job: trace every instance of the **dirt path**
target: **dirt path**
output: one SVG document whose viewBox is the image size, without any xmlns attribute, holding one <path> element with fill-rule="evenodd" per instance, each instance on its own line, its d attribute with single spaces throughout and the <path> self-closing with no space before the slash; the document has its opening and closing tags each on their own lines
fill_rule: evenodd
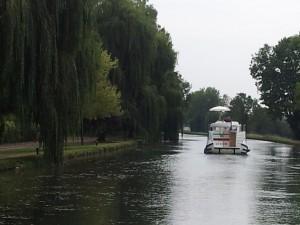
<svg viewBox="0 0 300 225">
<path fill-rule="evenodd" d="M 36 148 L 40 145 L 38 144 L 40 143 L 31 141 L 32 142 L 22 142 L 18 143 L 4 144 L 0 145 L 0 159 L 9 159 L 14 158 L 31 156 L 36 155 Z M 80 138 L 72 139 L 74 138 L 69 138 L 67 142 L 67 145 L 76 145 L 81 143 Z M 87 144 L 95 143 L 96 138 L 95 138 L 88 137 L 84 138 L 84 143 Z"/>
<path fill-rule="evenodd" d="M 5 144 L 0 144 L 0 151 L 14 150 L 21 149 L 30 148 L 34 148 L 34 149 L 38 147 L 39 146 L 38 142 L 35 142 L 32 141 L 28 142 L 24 142 Z M 69 138 L 67 142 L 67 145 L 78 144 L 82 143 L 80 142 L 82 141 L 78 138 L 74 139 L 73 138 Z M 84 139 L 84 143 L 86 144 L 90 144 L 95 142 L 96 138 L 94 137 L 85 137 Z"/>
<path fill-rule="evenodd" d="M 28 148 L 34 148 L 38 147 L 38 142 L 22 142 L 18 143 L 4 144 L 2 144 L 0 146 L 0 151 L 3 151 L 14 150 Z"/>
</svg>

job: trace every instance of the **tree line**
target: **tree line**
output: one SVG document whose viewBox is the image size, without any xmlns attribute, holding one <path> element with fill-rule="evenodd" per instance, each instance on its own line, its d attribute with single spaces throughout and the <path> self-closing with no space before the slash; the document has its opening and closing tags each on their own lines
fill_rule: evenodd
<svg viewBox="0 0 300 225">
<path fill-rule="evenodd" d="M 239 93 L 231 100 L 227 95 L 221 96 L 219 91 L 213 87 L 204 88 L 190 94 L 189 98 L 189 106 L 185 118 L 185 123 L 191 126 L 192 131 L 199 131 L 206 132 L 209 123 L 217 119 L 215 115 L 208 113 L 209 109 L 214 106 L 219 105 L 229 106 L 231 109 L 230 116 L 241 123 L 246 124 L 248 131 L 260 134 L 272 134 L 300 139 L 300 35 L 296 35 L 280 40 L 275 46 L 265 45 L 252 57 L 250 68 L 250 74 L 256 81 L 256 85 L 261 95 L 259 100 L 251 97 L 244 93 Z"/>
<path fill-rule="evenodd" d="M 283 119 L 287 121 L 293 131 L 296 138 L 300 140 L 300 110 L 299 106 L 300 98 L 299 99 L 300 90 L 300 35 L 295 35 L 290 37 L 281 39 L 275 46 L 265 45 L 253 56 L 250 68 L 251 75 L 256 80 L 256 84 L 261 94 L 262 103 L 268 107 L 271 116 L 275 119 Z"/>
<path fill-rule="evenodd" d="M 168 32 L 157 24 L 157 11 L 144 0 L 2 0 L 0 6 L 0 140 L 5 141 L 10 129 L 19 131 L 11 134 L 21 140 L 29 139 L 38 133 L 40 141 L 44 144 L 45 157 L 48 161 L 58 164 L 63 160 L 64 142 L 69 135 L 83 136 L 87 129 L 94 129 L 99 136 L 103 136 L 107 129 L 107 120 L 115 120 L 125 137 L 142 137 L 148 141 L 159 141 L 163 133 L 165 140 L 178 140 L 178 130 L 182 127 L 184 108 L 189 85 L 175 69 L 177 55 Z"/>
<path fill-rule="evenodd" d="M 244 93 L 238 93 L 235 97 L 231 98 L 227 95 L 221 96 L 218 89 L 211 87 L 203 88 L 198 91 L 192 92 L 189 96 L 189 106 L 185 115 L 185 125 L 190 126 L 191 130 L 197 132 L 207 132 L 209 124 L 216 121 L 218 118 L 218 114 L 213 112 L 209 112 L 209 109 L 217 105 L 221 105 L 229 107 L 232 110 L 223 116 L 229 117 L 233 120 L 245 125 L 247 132 L 261 134 L 270 134 L 288 137 L 290 138 L 295 137 L 289 125 L 287 120 L 283 118 L 279 119 L 271 117 L 270 109 L 260 104 L 258 100 Z"/>
</svg>

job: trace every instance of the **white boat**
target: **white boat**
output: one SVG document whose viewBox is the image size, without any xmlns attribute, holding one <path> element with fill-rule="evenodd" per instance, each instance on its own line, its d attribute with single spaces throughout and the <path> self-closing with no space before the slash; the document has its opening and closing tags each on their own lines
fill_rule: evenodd
<svg viewBox="0 0 300 225">
<path fill-rule="evenodd" d="M 211 124 L 210 123 L 208 135 L 207 144 L 203 152 L 207 154 L 212 153 L 225 153 L 242 154 L 246 154 L 250 151 L 246 142 L 246 132 L 243 128 L 243 126 L 236 121 L 226 120 L 221 120 L 221 116 L 223 112 L 230 111 L 230 109 L 226 107 L 219 106 L 209 109 L 212 111 L 219 112 L 220 114 L 219 120 Z"/>
</svg>

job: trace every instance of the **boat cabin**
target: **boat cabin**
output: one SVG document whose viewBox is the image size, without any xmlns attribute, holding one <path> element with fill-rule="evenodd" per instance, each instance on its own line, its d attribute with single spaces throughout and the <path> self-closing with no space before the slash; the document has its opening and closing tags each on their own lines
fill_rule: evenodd
<svg viewBox="0 0 300 225">
<path fill-rule="evenodd" d="M 219 120 L 211 124 L 210 124 L 209 128 L 207 144 L 204 151 L 206 153 L 219 153 L 226 150 L 232 151 L 234 154 L 238 152 L 246 154 L 250 151 L 246 143 L 246 133 L 244 127 L 236 121 L 232 121 L 229 116 L 223 120 L 221 118 L 222 113 L 229 111 L 231 110 L 228 107 L 218 106 L 217 107 L 211 108 L 210 111 L 219 112 Z"/>
<path fill-rule="evenodd" d="M 242 127 L 238 122 L 234 121 L 229 122 L 223 121 L 217 121 L 217 122 L 210 124 L 210 131 L 224 132 L 229 131 L 233 131 L 238 132 L 242 131 Z"/>
<path fill-rule="evenodd" d="M 229 122 L 223 121 L 215 121 L 217 122 L 211 124 L 210 127 L 209 138 L 214 144 L 215 147 L 226 147 L 224 148 L 233 147 L 237 147 L 241 141 L 245 138 L 245 134 L 246 133 L 242 132 L 242 127 L 238 122 L 234 121 Z"/>
</svg>

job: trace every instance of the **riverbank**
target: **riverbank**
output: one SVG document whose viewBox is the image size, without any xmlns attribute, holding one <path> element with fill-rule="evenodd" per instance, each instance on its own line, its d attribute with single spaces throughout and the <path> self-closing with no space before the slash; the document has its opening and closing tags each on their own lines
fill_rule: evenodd
<svg viewBox="0 0 300 225">
<path fill-rule="evenodd" d="M 205 132 L 197 132 L 189 131 L 185 131 L 182 133 L 190 135 L 194 135 L 207 136 L 207 133 Z"/>
<path fill-rule="evenodd" d="M 69 163 L 83 159 L 103 157 L 111 156 L 126 150 L 135 149 L 137 145 L 137 142 L 133 140 L 129 140 L 127 141 L 119 141 L 95 144 L 76 145 L 72 145 L 66 146 L 64 153 L 64 163 Z M 35 167 L 43 166 L 44 162 L 43 157 L 43 153 L 41 152 L 37 156 L 36 148 L 29 147 L 21 148 L 19 147 L 15 149 L 11 148 L 4 149 L 3 147 L 0 151 L 0 172 L 3 171 L 18 169 L 30 167 Z"/>
<path fill-rule="evenodd" d="M 291 145 L 295 145 L 300 146 L 300 141 L 284 137 L 277 136 L 273 135 L 268 135 L 254 134 L 251 133 L 247 134 L 247 139 L 260 140 L 264 141 L 268 141 L 278 143 Z"/>
<path fill-rule="evenodd" d="M 247 135 L 247 139 L 255 140 L 268 141 L 278 143 L 291 145 L 295 145 L 300 146 L 300 141 L 284 137 L 277 136 L 273 135 L 265 135 L 249 133 Z M 183 132 L 186 134 L 194 135 L 207 136 L 207 133 L 203 132 Z"/>
</svg>

